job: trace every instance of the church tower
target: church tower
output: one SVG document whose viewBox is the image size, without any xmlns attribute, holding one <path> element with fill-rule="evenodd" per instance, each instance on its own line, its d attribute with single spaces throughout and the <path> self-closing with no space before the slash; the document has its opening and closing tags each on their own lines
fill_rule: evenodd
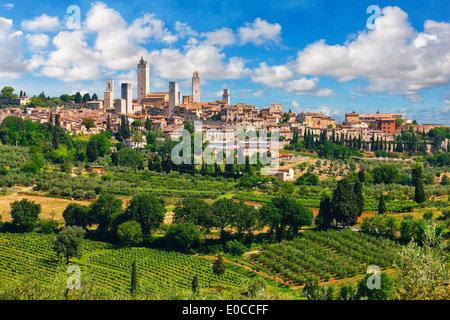
<svg viewBox="0 0 450 320">
<path fill-rule="evenodd" d="M 230 102 L 230 93 L 229 89 L 223 89 L 223 99 L 221 99 L 225 101 L 227 105 L 228 105 L 232 104 Z"/>
<path fill-rule="evenodd" d="M 107 79 L 106 82 L 106 89 L 104 93 L 104 108 L 106 109 L 110 109 L 114 107 L 114 80 L 112 79 Z"/>
<path fill-rule="evenodd" d="M 149 66 L 148 62 L 141 57 L 140 61 L 137 65 L 137 69 L 138 74 L 137 81 L 137 101 L 138 103 L 142 103 L 143 98 L 147 96 L 147 94 L 151 91 L 149 90 L 150 86 L 150 81 Z"/>
<path fill-rule="evenodd" d="M 199 103 L 200 101 L 200 80 L 199 73 L 196 71 L 195 71 L 192 78 L 192 102 L 195 103 Z"/>
</svg>

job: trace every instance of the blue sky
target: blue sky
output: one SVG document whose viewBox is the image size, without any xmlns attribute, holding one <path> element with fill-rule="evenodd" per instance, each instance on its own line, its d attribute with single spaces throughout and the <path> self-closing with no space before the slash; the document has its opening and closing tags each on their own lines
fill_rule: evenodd
<svg viewBox="0 0 450 320">
<path fill-rule="evenodd" d="M 102 99 L 106 78 L 111 77 L 115 80 L 117 99 L 121 82 L 136 82 L 136 65 L 141 55 L 151 63 L 151 92 L 168 91 L 168 81 L 179 81 L 182 94 L 190 94 L 190 78 L 195 70 L 200 72 L 202 88 L 201 101 L 213 101 L 221 98 L 220 92 L 225 88 L 230 89 L 232 103 L 248 103 L 261 108 L 273 103 L 283 103 L 285 109 L 295 112 L 316 111 L 333 116 L 340 122 L 346 112 L 403 112 L 408 117 L 423 123 L 440 123 L 450 125 L 450 2 L 446 0 L 438 1 L 322 1 L 318 0 L 256 1 L 178 1 L 174 0 L 154 1 L 40 1 L 35 3 L 8 0 L 0 2 L 0 46 L 4 49 L 0 59 L 0 86 L 11 85 L 18 91 L 24 89 L 29 97 L 43 91 L 49 96 L 58 96 L 64 93 L 84 92 L 95 93 Z M 370 4 L 380 7 L 377 29 L 369 29 L 366 23 L 374 12 L 366 13 Z M 66 21 L 75 15 L 66 10 L 71 4 L 80 8 L 79 28 L 72 28 Z"/>
</svg>

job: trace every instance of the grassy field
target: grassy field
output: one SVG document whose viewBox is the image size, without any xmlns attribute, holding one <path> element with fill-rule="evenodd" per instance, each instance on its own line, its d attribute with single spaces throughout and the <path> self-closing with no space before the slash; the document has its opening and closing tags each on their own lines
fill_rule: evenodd
<svg viewBox="0 0 450 320">
<path fill-rule="evenodd" d="M 59 222 L 64 222 L 62 215 L 62 213 L 69 203 L 78 203 L 84 205 L 88 205 L 91 203 L 87 201 L 72 200 L 50 197 L 46 197 L 26 195 L 15 193 L 7 195 L 0 196 L 0 212 L 3 221 L 10 221 L 11 217 L 9 213 L 10 211 L 10 203 L 24 199 L 37 203 L 41 205 L 42 211 L 39 217 L 42 219 L 54 219 Z"/>
</svg>

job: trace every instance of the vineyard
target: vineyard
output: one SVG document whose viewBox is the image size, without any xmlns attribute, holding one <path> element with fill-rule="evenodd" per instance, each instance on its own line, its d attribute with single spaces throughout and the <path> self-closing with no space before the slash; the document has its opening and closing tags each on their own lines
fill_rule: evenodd
<svg viewBox="0 0 450 320">
<path fill-rule="evenodd" d="M 369 265 L 375 265 L 381 268 L 391 268 L 398 257 L 400 245 L 390 240 L 383 238 L 378 238 L 347 229 L 341 232 L 332 230 L 316 232 L 304 232 L 303 237 L 290 241 L 286 241 L 276 244 L 263 246 L 263 251 L 250 258 L 259 265 L 276 274 L 286 281 L 300 285 L 304 284 L 308 277 L 313 276 L 319 277 L 323 281 L 327 281 L 332 278 L 339 279 L 355 276 L 364 273 Z"/>
<path fill-rule="evenodd" d="M 100 242 L 85 240 L 83 248 L 83 257 L 79 259 L 72 259 L 72 262 L 80 267 L 82 273 L 89 273 L 95 286 L 115 292 L 128 290 L 131 277 L 131 270 L 132 262 L 136 261 L 139 279 L 151 281 L 155 285 L 162 288 L 172 287 L 181 288 L 189 288 L 193 278 L 197 274 L 201 286 L 206 288 L 217 286 L 218 280 L 217 276 L 212 273 L 212 266 L 213 262 L 204 258 L 187 255 L 175 252 L 169 252 L 146 248 L 116 248 L 111 245 Z M 34 233 L 20 234 L 0 233 L 0 280 L 10 280 L 28 274 L 33 274 L 37 281 L 49 282 L 55 279 L 56 274 L 65 264 L 62 260 L 57 258 L 52 248 L 51 236 Z M 222 286 L 231 287 L 239 287 L 247 278 L 243 275 L 228 269 L 221 279 Z"/>
</svg>

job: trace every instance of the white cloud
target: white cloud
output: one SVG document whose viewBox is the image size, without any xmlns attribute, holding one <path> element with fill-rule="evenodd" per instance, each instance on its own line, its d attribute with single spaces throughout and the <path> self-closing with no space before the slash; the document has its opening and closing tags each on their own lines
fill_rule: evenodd
<svg viewBox="0 0 450 320">
<path fill-rule="evenodd" d="M 321 88 L 318 86 L 319 80 L 317 77 L 311 78 L 296 76 L 290 64 L 269 66 L 264 62 L 260 63 L 259 67 L 254 69 L 251 74 L 251 80 L 256 83 L 261 83 L 269 87 L 282 89 L 287 92 L 292 92 L 298 95 L 309 95 L 317 97 L 330 97 L 336 94 L 331 89 L 325 88 Z"/>
<path fill-rule="evenodd" d="M 335 92 L 331 89 L 327 88 L 323 88 L 318 90 L 314 93 L 314 96 L 319 97 L 331 97 L 335 95 Z"/>
<path fill-rule="evenodd" d="M 252 93 L 252 96 L 263 96 L 265 94 L 265 90 L 263 89 L 259 89 L 261 90 L 258 90 Z"/>
<path fill-rule="evenodd" d="M 48 35 L 41 33 L 37 34 L 27 34 L 25 38 L 27 39 L 28 45 L 32 51 L 39 50 L 45 48 L 48 44 L 50 39 Z"/>
<path fill-rule="evenodd" d="M 0 6 L 6 10 L 12 10 L 14 8 L 14 4 L 12 3 L 4 3 L 6 4 L 1 4 Z"/>
<path fill-rule="evenodd" d="M 245 26 L 238 29 L 238 33 L 242 44 L 252 43 L 256 45 L 261 45 L 271 43 L 279 44 L 281 41 L 281 35 L 280 37 L 281 29 L 281 25 L 277 23 L 272 24 L 258 17 L 254 22 L 250 23 L 245 23 Z"/>
<path fill-rule="evenodd" d="M 408 99 L 416 101 L 420 100 L 419 96 L 422 90 L 443 85 L 450 82 L 450 23 L 440 23 L 428 20 L 424 23 L 424 32 L 418 32 L 411 27 L 406 13 L 397 7 L 384 7 L 380 18 L 381 28 L 370 31 L 363 31 L 354 36 L 352 41 L 348 41 L 343 45 L 327 45 L 324 40 L 317 41 L 298 53 L 296 70 L 301 74 L 319 76 L 334 76 L 340 81 L 348 81 L 364 77 L 370 81 L 367 86 L 356 88 L 361 92 L 387 92 L 393 94 L 403 94 Z"/>
<path fill-rule="evenodd" d="M 288 92 L 294 92 L 298 95 L 301 95 L 312 91 L 316 89 L 317 87 L 318 80 L 317 78 L 313 78 L 307 79 L 309 78 L 301 77 L 303 78 L 296 79 L 288 82 L 284 84 L 284 88 L 283 89 Z"/>
<path fill-rule="evenodd" d="M 23 30 L 30 31 L 54 31 L 60 27 L 60 22 L 58 17 L 52 17 L 45 14 L 42 14 L 42 15 L 31 20 L 26 20 L 21 23 L 21 27 Z"/>
<path fill-rule="evenodd" d="M 289 68 L 285 65 L 273 66 L 269 67 L 265 62 L 259 63 L 259 67 L 254 69 L 251 78 L 253 82 L 257 83 L 261 83 L 268 86 L 278 88 L 282 88 L 287 80 L 291 80 L 294 76 L 294 72 Z"/>
<path fill-rule="evenodd" d="M 0 48 L 2 48 L 2 53 L 0 56 L 0 77 L 5 78 L 17 78 L 21 74 L 30 70 L 30 61 L 24 60 L 22 42 L 23 44 L 23 32 L 13 29 L 13 20 L 0 17 Z"/>
<path fill-rule="evenodd" d="M 221 47 L 229 46 L 235 44 L 236 40 L 236 37 L 234 33 L 231 29 L 224 27 L 225 28 L 218 29 L 214 31 L 201 33 L 201 37 L 207 38 L 204 40 L 204 44 L 213 45 L 217 45 Z"/>
<path fill-rule="evenodd" d="M 292 101 L 291 104 L 294 108 L 299 108 L 300 107 L 300 103 L 299 103 L 296 101 Z"/>
<path fill-rule="evenodd" d="M 190 36 L 197 37 L 199 33 L 194 30 L 191 29 L 193 28 L 186 23 L 184 23 L 177 21 L 176 21 L 174 25 L 175 31 L 177 31 L 177 35 L 181 38 L 184 38 Z"/>
<path fill-rule="evenodd" d="M 50 53 L 42 69 L 42 73 L 46 76 L 59 79 L 68 82 L 73 82 L 83 80 L 94 80 L 99 79 L 102 75 L 99 68 L 100 54 L 87 46 L 83 31 L 79 30 L 73 31 L 62 31 L 53 39 L 53 43 L 56 48 L 56 50 Z"/>
<path fill-rule="evenodd" d="M 200 44 L 196 45 L 188 46 L 183 53 L 180 49 L 169 49 L 155 50 L 149 53 L 148 57 L 154 71 L 161 77 L 168 79 L 176 79 L 191 78 L 194 71 L 198 71 L 201 77 L 212 79 L 236 79 L 248 74 L 249 70 L 245 68 L 245 64 L 243 59 L 236 57 L 231 58 L 225 64 L 225 54 L 221 52 L 217 47 L 213 46 Z"/>
<path fill-rule="evenodd" d="M 212 79 L 236 79 L 248 75 L 250 71 L 245 66 L 245 60 L 239 57 L 233 57 L 227 58 L 220 48 L 214 45 L 201 42 L 192 37 L 187 40 L 187 44 L 181 49 L 164 48 L 148 52 L 143 45 L 151 41 L 170 45 L 180 37 L 195 34 L 188 25 L 179 22 L 174 25 L 178 32 L 176 35 L 166 28 L 163 21 L 151 14 L 145 14 L 128 24 L 117 11 L 100 2 L 95 2 L 87 13 L 81 29 L 73 31 L 62 31 L 52 40 L 56 49 L 49 53 L 41 72 L 47 76 L 70 82 L 85 80 L 98 80 L 111 71 L 134 70 L 141 56 L 145 57 L 151 65 L 151 73 L 159 78 L 170 79 L 189 79 L 194 71 L 198 71 L 201 77 Z M 212 40 L 213 34 L 205 34 L 206 39 Z M 88 39 L 93 39 L 92 45 L 88 44 Z M 228 42 L 221 41 L 223 45 Z M 223 30 L 215 35 L 221 34 Z"/>
</svg>

